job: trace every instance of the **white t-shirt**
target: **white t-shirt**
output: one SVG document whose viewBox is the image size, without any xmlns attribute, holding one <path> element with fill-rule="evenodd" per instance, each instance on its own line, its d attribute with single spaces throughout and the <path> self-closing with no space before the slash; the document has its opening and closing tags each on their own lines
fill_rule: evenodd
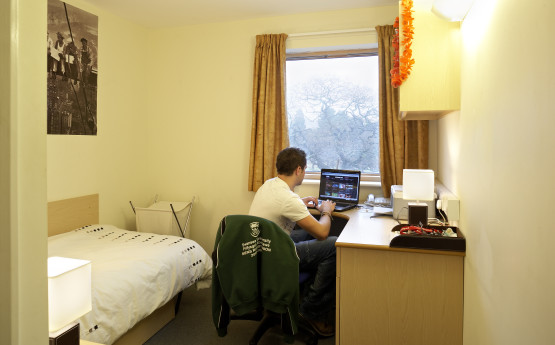
<svg viewBox="0 0 555 345">
<path fill-rule="evenodd" d="M 249 214 L 267 219 L 272 221 L 281 227 L 285 231 L 290 234 L 294 227 L 296 222 L 310 215 L 306 206 L 298 195 L 292 191 L 286 183 L 278 177 L 276 177 L 266 181 L 257 191 L 250 208 Z"/>
</svg>

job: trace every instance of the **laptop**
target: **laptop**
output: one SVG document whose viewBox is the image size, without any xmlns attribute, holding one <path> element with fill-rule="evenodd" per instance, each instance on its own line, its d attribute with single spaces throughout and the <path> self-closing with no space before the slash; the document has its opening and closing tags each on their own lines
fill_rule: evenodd
<svg viewBox="0 0 555 345">
<path fill-rule="evenodd" d="M 319 200 L 330 200 L 336 202 L 335 211 L 339 212 L 348 210 L 353 208 L 357 205 L 359 200 L 361 172 L 352 170 L 322 169 L 321 174 L 319 192 Z"/>
</svg>

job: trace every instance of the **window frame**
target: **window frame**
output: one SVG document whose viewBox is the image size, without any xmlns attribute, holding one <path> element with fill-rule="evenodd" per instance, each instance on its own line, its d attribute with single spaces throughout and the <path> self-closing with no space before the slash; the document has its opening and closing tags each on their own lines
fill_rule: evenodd
<svg viewBox="0 0 555 345">
<path fill-rule="evenodd" d="M 314 60 L 318 59 L 359 57 L 364 56 L 378 56 L 378 48 L 363 48 L 361 49 L 325 50 L 326 51 L 312 51 L 288 53 L 286 51 L 286 61 L 305 60 Z M 361 182 L 381 183 L 381 177 L 379 173 L 361 173 Z M 305 177 L 306 180 L 320 180 L 320 172 L 306 172 Z"/>
</svg>

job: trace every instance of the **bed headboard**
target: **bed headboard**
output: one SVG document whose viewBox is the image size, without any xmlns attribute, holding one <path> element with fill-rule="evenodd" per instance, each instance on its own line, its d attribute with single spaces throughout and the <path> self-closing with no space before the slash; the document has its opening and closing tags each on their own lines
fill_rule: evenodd
<svg viewBox="0 0 555 345">
<path fill-rule="evenodd" d="M 52 236 L 72 230 L 86 225 L 99 223 L 99 194 L 93 194 L 85 196 L 50 202 L 48 204 L 48 236 Z"/>
</svg>

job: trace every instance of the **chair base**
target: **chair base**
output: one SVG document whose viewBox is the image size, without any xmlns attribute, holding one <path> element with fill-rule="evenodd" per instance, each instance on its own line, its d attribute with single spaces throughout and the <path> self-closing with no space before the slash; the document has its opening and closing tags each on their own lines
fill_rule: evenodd
<svg viewBox="0 0 555 345">
<path fill-rule="evenodd" d="M 281 325 L 281 318 L 280 314 L 268 312 L 259 325 L 251 339 L 249 341 L 249 345 L 257 345 L 259 341 L 266 332 L 271 328 L 277 326 Z M 298 334 L 305 334 L 305 341 L 307 345 L 317 345 L 319 336 L 310 326 L 300 323 L 298 325 Z M 295 336 L 293 335 L 285 335 L 284 339 L 286 343 L 290 344 L 294 342 Z"/>
</svg>

